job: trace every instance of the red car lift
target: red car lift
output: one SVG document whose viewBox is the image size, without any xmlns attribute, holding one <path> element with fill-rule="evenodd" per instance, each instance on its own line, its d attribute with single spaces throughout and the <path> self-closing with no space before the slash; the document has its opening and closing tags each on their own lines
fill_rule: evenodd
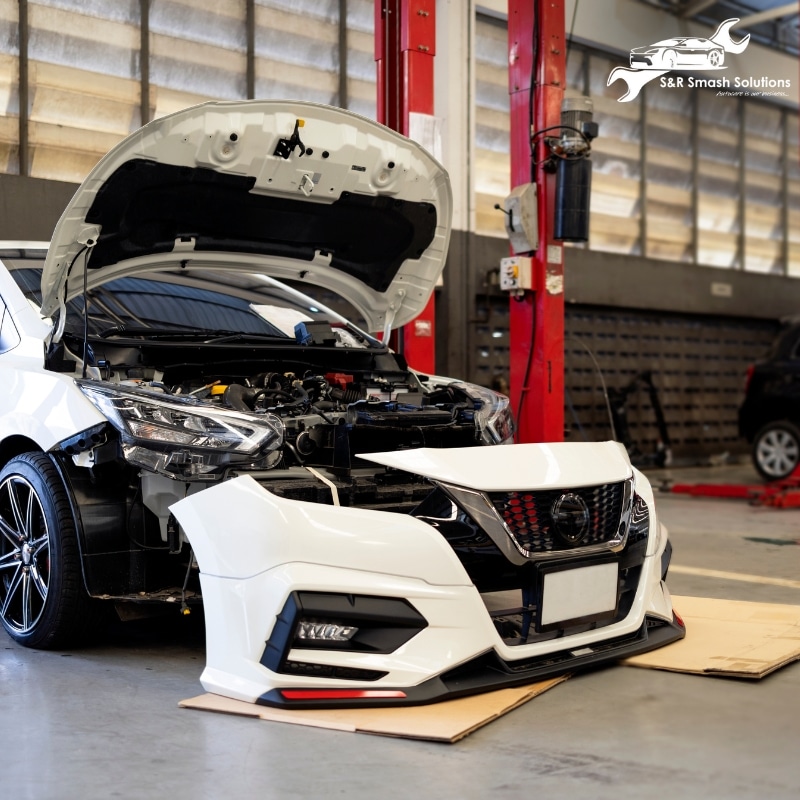
<svg viewBox="0 0 800 800">
<path fill-rule="evenodd" d="M 767 484 L 673 484 L 670 492 L 702 497 L 711 497 L 733 499 L 747 499 L 751 505 L 769 506 L 779 508 L 800 508 L 800 473 L 796 470 L 790 477 L 783 480 Z"/>
<path fill-rule="evenodd" d="M 410 113 L 415 112 L 433 116 L 434 109 L 435 4 L 435 0 L 375 0 L 375 59 L 377 63 L 377 118 L 379 122 L 408 137 L 410 130 Z M 421 315 L 398 331 L 392 342 L 393 346 L 402 353 L 410 365 L 421 372 L 435 373 L 435 303 L 432 295 Z"/>
<path fill-rule="evenodd" d="M 508 0 L 511 181 L 512 188 L 533 182 L 537 184 L 539 242 L 537 250 L 528 254 L 532 259 L 532 289 L 510 301 L 510 384 L 512 407 L 518 422 L 517 442 L 562 441 L 564 436 L 564 292 L 563 245 L 553 238 L 556 177 L 545 171 L 546 147 L 540 135 L 534 149 L 531 144 L 532 134 L 559 125 L 566 77 L 564 0 Z"/>
<path fill-rule="evenodd" d="M 564 430 L 564 354 L 563 245 L 553 239 L 553 213 L 556 177 L 542 168 L 546 146 L 540 139 L 532 153 L 531 134 L 560 124 L 566 71 L 564 0 L 508 0 L 511 161 L 511 186 L 537 182 L 539 246 L 533 254 L 533 289 L 511 302 L 510 325 L 510 382 L 513 408 L 519 424 L 518 441 L 562 441 Z M 378 121 L 408 136 L 410 112 L 433 114 L 433 60 L 435 52 L 435 0 L 375 0 L 375 53 L 378 75 Z M 424 371 L 434 371 L 435 327 L 432 298 L 422 315 L 403 329 L 398 347 L 413 366 Z"/>
</svg>

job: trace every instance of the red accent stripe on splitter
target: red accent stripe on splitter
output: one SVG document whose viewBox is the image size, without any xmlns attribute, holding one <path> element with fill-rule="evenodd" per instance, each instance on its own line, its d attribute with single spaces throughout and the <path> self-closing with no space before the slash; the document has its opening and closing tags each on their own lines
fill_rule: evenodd
<svg viewBox="0 0 800 800">
<path fill-rule="evenodd" d="M 281 689 L 280 694 L 287 700 L 315 700 L 364 699 L 379 699 L 406 698 L 406 693 L 398 690 L 365 690 L 331 689 L 310 690 L 300 689 Z"/>
</svg>

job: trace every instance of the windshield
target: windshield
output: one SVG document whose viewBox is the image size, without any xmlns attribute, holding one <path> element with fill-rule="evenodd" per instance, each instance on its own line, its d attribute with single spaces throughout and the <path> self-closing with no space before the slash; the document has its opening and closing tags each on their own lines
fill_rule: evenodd
<svg viewBox="0 0 800 800">
<path fill-rule="evenodd" d="M 327 322 L 336 332 L 337 343 L 346 346 L 366 346 L 379 343 L 335 312 L 296 290 L 266 276 L 183 270 L 179 272 L 151 273 L 143 277 L 126 277 L 110 281 L 88 292 L 88 333 L 90 337 L 153 337 L 220 336 L 231 335 L 283 341 L 296 339 L 295 327 L 300 323 Z M 41 301 L 41 266 L 30 261 L 5 262 L 18 285 L 29 300 L 38 306 Z M 67 303 L 66 333 L 82 338 L 84 328 L 83 297 L 79 296 Z"/>
</svg>

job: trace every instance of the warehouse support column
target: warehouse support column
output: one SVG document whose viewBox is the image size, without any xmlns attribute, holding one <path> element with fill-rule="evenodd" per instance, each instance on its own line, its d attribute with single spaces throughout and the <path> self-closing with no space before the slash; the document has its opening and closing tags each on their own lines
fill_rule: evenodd
<svg viewBox="0 0 800 800">
<path fill-rule="evenodd" d="M 412 129 L 416 121 L 420 130 L 424 129 L 426 119 L 434 123 L 434 100 L 433 63 L 435 52 L 435 0 L 375 0 L 375 59 L 377 63 L 377 117 L 379 122 L 411 138 L 420 139 Z M 403 354 L 410 365 L 423 372 L 435 373 L 435 324 L 434 299 L 432 295 L 425 309 L 418 317 L 398 332 L 397 341 L 392 344 Z"/>
<path fill-rule="evenodd" d="M 556 175 L 543 169 L 547 154 L 542 135 L 537 135 L 532 146 L 532 134 L 560 124 L 566 72 L 564 0 L 509 0 L 508 7 L 511 177 L 512 188 L 535 182 L 538 205 L 538 248 L 526 254 L 532 258 L 532 288 L 510 299 L 510 386 L 512 405 L 519 427 L 517 442 L 562 441 L 564 436 L 564 292 L 563 245 L 553 238 Z"/>
</svg>

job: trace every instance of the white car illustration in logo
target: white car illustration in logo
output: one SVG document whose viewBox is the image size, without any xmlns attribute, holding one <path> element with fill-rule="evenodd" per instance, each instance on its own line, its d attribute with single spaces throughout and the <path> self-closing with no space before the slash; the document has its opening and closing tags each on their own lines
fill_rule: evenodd
<svg viewBox="0 0 800 800">
<path fill-rule="evenodd" d="M 646 84 L 672 70 L 681 69 L 704 70 L 720 70 L 724 68 L 727 54 L 738 55 L 746 49 L 750 40 L 749 33 L 737 42 L 731 38 L 730 31 L 739 21 L 738 17 L 723 21 L 711 37 L 676 37 L 663 40 L 647 46 L 633 48 L 629 54 L 630 67 L 615 67 L 610 74 L 606 85 L 611 86 L 616 80 L 623 80 L 627 86 L 627 91 L 617 102 L 630 102 L 636 99 Z"/>
<path fill-rule="evenodd" d="M 630 64 L 632 68 L 655 69 L 670 69 L 697 67 L 721 67 L 724 63 L 725 49 L 719 44 L 705 38 L 695 38 L 683 37 L 666 39 L 649 46 L 632 49 L 630 56 Z"/>
</svg>

